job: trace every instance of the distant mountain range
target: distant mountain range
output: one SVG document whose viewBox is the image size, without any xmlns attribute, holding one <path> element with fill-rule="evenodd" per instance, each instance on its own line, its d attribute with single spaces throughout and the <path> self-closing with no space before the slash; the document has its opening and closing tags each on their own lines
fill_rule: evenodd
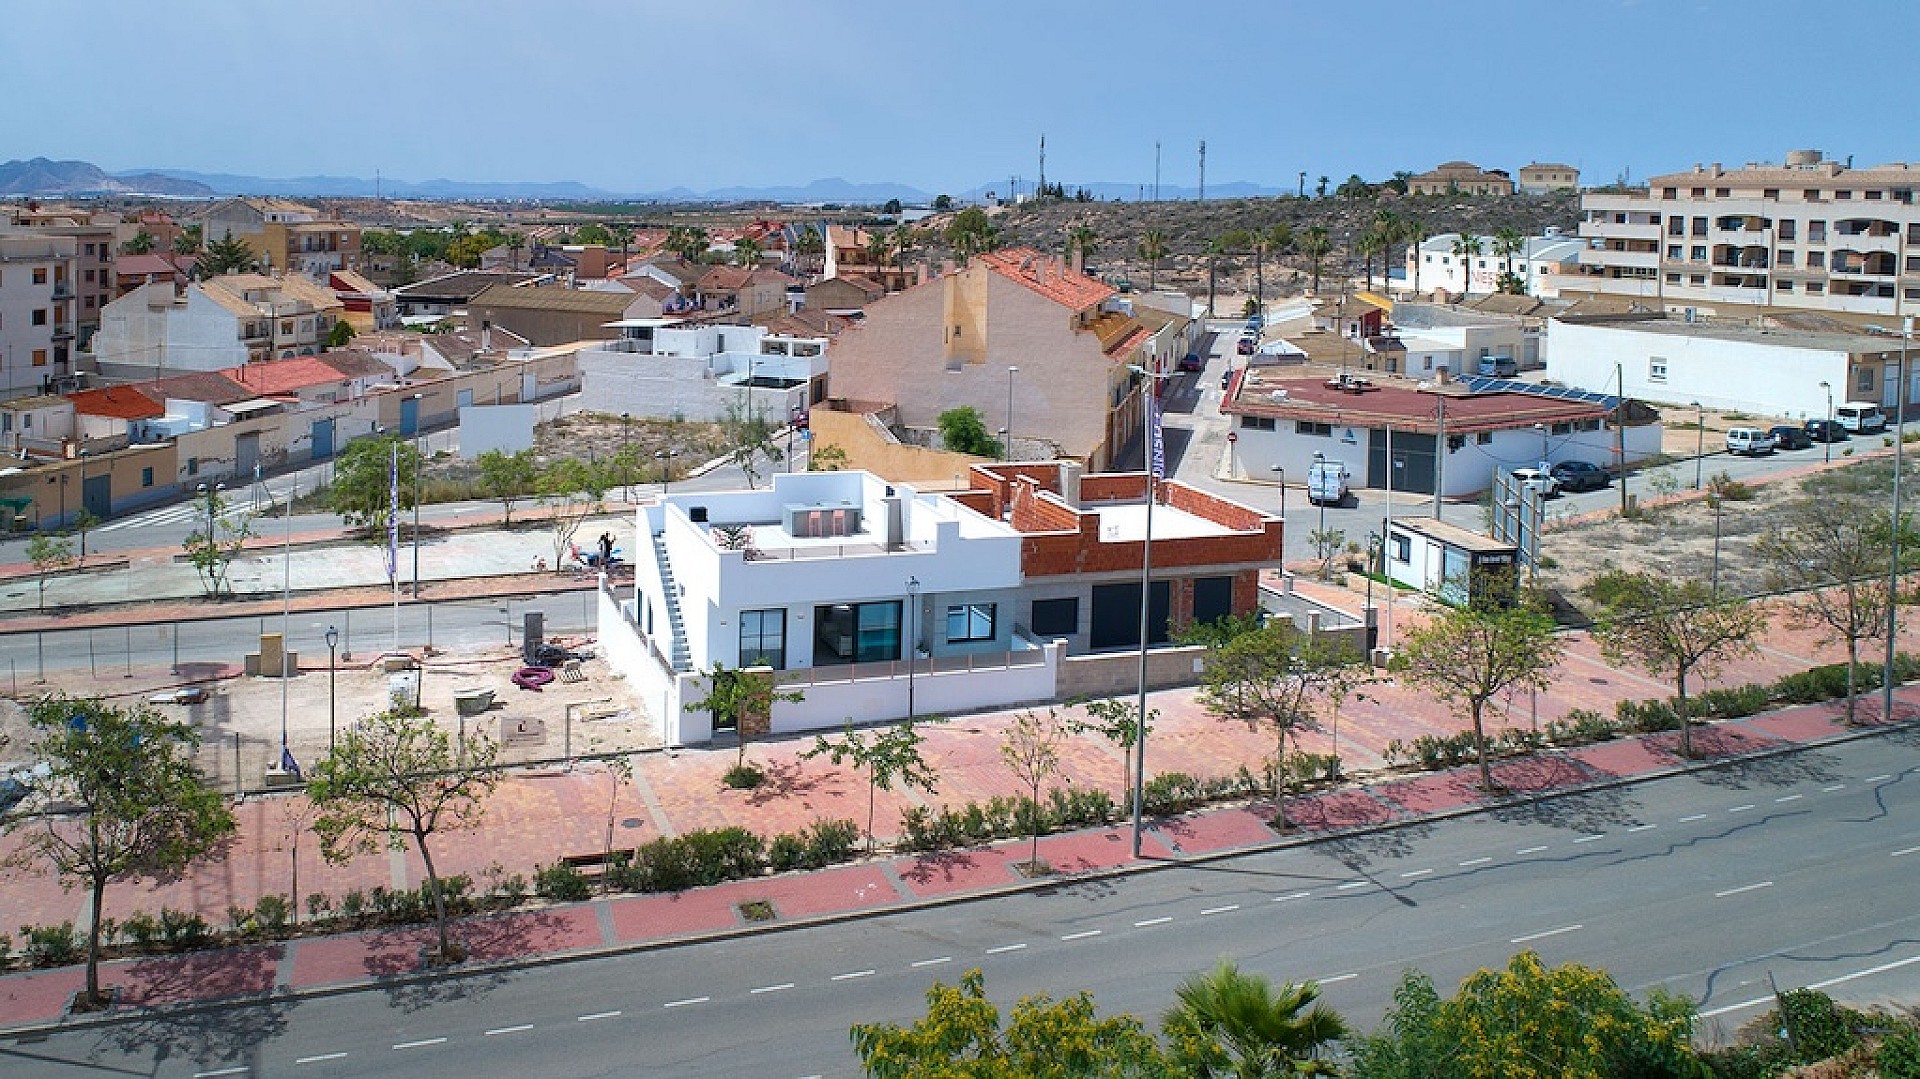
<svg viewBox="0 0 1920 1079">
<path fill-rule="evenodd" d="M 907 185 L 886 182 L 859 183 L 835 177 L 815 180 L 808 184 L 759 187 L 737 186 L 698 191 L 683 187 L 647 192 L 616 192 L 576 182 L 474 182 L 443 179 L 420 181 L 334 176 L 274 178 L 162 168 L 108 173 L 87 162 L 37 159 L 0 163 L 0 196 L 63 197 L 110 195 L 144 195 L 185 198 L 209 198 L 235 195 L 346 198 L 385 196 L 398 199 L 457 200 L 734 202 L 882 204 L 894 198 L 910 205 L 928 205 L 935 195 Z M 1144 192 L 1140 184 L 1068 182 L 1069 191 L 1082 188 L 1102 200 L 1132 201 Z M 1243 182 L 1208 187 L 1210 197 L 1229 198 L 1284 194 L 1286 190 Z M 989 193 L 1005 196 L 1004 185 L 985 184 L 951 193 L 963 200 L 981 200 Z M 1160 197 L 1170 200 L 1192 199 L 1194 189 L 1162 184 Z"/>
</svg>

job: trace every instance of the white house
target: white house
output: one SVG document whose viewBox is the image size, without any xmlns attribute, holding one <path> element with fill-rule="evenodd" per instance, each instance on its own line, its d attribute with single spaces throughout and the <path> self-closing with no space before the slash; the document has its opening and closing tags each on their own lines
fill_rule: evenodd
<svg viewBox="0 0 1920 1079">
<path fill-rule="evenodd" d="M 1454 233 L 1435 234 L 1416 247 L 1409 247 L 1405 267 L 1409 288 L 1416 282 L 1421 292 L 1440 290 L 1455 296 L 1492 293 L 1498 290 L 1500 275 L 1508 269 L 1521 279 L 1527 294 L 1548 299 L 1557 294 L 1557 274 L 1569 273 L 1577 263 L 1585 241 L 1563 235 L 1557 227 L 1549 227 L 1542 236 L 1525 238 L 1523 248 L 1509 260 L 1497 254 L 1493 236 L 1478 236 L 1479 254 L 1456 254 L 1455 246 L 1461 235 Z"/>
<path fill-rule="evenodd" d="M 1588 389 L 1613 389 L 1619 381 L 1631 397 L 1683 406 L 1698 402 L 1707 407 L 1802 421 L 1825 416 L 1830 392 L 1832 402 L 1867 401 L 1889 409 L 1898 402 L 1897 371 L 1901 342 L 1896 335 L 1824 332 L 1655 318 L 1631 320 L 1556 319 L 1550 325 L 1553 375 L 1559 382 Z M 1920 363 L 1909 367 L 1908 405 L 1920 399 Z"/>
<path fill-rule="evenodd" d="M 1382 553 L 1384 573 L 1395 583 L 1433 594 L 1455 604 L 1467 602 L 1471 587 L 1481 586 L 1486 574 L 1510 575 L 1519 567 L 1518 547 L 1436 519 L 1413 514 L 1389 521 Z"/>
<path fill-rule="evenodd" d="M 776 335 L 759 326 L 696 324 L 669 317 L 652 319 L 625 319 L 609 324 L 620 329 L 620 338 L 576 353 L 585 395 L 599 411 L 654 417 L 676 417 L 704 421 L 722 418 L 730 407 L 738 406 L 781 423 L 825 398 L 828 369 L 827 339 Z"/>
</svg>

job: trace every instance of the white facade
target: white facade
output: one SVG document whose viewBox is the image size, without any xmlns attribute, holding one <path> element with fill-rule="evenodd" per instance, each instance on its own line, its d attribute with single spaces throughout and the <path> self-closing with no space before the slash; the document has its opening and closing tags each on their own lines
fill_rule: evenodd
<svg viewBox="0 0 1920 1079">
<path fill-rule="evenodd" d="M 1577 261 L 1585 244 L 1551 229 L 1547 235 L 1526 238 L 1524 248 L 1509 260 L 1496 254 L 1493 236 L 1479 236 L 1480 254 L 1456 255 L 1453 245 L 1460 239 L 1459 234 L 1447 233 L 1432 236 L 1416 247 L 1409 247 L 1406 257 L 1406 281 L 1411 288 L 1416 278 L 1420 292 L 1439 290 L 1455 295 L 1490 294 L 1498 290 L 1500 275 L 1509 268 L 1523 281 L 1526 294 L 1543 298 L 1556 297 L 1562 272 Z"/>
<path fill-rule="evenodd" d="M 0 233 L 0 399 L 44 393 L 46 380 L 71 374 L 70 349 L 75 330 L 73 314 L 76 241 L 72 238 L 28 233 Z"/>
<path fill-rule="evenodd" d="M 1443 369 L 1457 377 L 1480 375 L 1481 360 L 1512 360 L 1519 367 L 1532 366 L 1538 348 L 1530 348 L 1537 336 L 1516 323 L 1470 326 L 1433 326 L 1402 332 L 1398 335 L 1406 348 L 1405 375 L 1418 379 L 1433 378 Z"/>
<path fill-rule="evenodd" d="M 246 363 L 250 355 L 237 316 L 193 285 L 177 295 L 172 280 L 148 283 L 103 307 L 101 328 L 92 341 L 96 361 L 104 367 L 120 366 L 168 371 L 214 371 Z"/>
<path fill-rule="evenodd" d="M 1596 391 L 1614 391 L 1617 369 L 1629 397 L 1682 406 L 1698 401 L 1706 407 L 1802 421 L 1826 415 L 1828 387 L 1835 403 L 1861 399 L 1887 407 L 1895 403 L 1899 340 L 1883 337 L 1721 327 L 1662 320 L 1655 322 L 1600 323 L 1554 322 L 1549 325 L 1553 348 L 1552 374 L 1562 383 Z M 1920 379 L 1911 375 L 1909 403 L 1920 398 Z"/>
<path fill-rule="evenodd" d="M 827 339 L 773 336 L 760 326 L 680 326 L 674 319 L 635 320 L 621 322 L 622 338 L 576 354 L 586 396 L 598 411 L 662 418 L 676 417 L 701 421 L 720 420 L 731 407 L 742 407 L 779 425 L 820 398 L 828 372 Z"/>
</svg>

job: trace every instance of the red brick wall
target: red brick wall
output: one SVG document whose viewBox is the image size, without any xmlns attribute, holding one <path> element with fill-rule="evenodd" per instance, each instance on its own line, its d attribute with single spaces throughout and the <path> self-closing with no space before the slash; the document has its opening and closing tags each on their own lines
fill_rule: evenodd
<svg viewBox="0 0 1920 1079">
<path fill-rule="evenodd" d="M 1200 490 L 1177 484 L 1168 484 L 1161 489 L 1165 492 L 1162 503 L 1215 522 L 1238 531 L 1253 531 L 1261 528 L 1266 515 L 1258 511 L 1220 498 Z"/>
<path fill-rule="evenodd" d="M 1022 533 L 1045 532 L 1080 532 L 1086 529 L 1089 515 L 1077 511 L 1054 498 L 1041 497 L 1039 485 L 1031 478 L 1023 477 L 1016 484 L 1013 495 L 1011 525 Z M 1097 517 L 1091 521 L 1097 537 Z"/>
<path fill-rule="evenodd" d="M 1101 473 L 1082 476 L 1081 482 L 1082 503 L 1110 501 L 1140 500 L 1145 496 L 1146 473 Z"/>
</svg>

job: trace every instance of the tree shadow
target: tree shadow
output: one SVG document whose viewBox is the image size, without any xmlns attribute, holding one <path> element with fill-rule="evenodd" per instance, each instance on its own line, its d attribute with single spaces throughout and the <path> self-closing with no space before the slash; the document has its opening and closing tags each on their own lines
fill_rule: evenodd
<svg viewBox="0 0 1920 1079">
<path fill-rule="evenodd" d="M 141 959 L 116 971 L 113 979 L 119 1002 L 137 1006 L 159 1006 L 186 1001 L 222 1000 L 252 996 L 266 997 L 273 989 L 284 950 L 280 944 L 253 946 Z"/>
<path fill-rule="evenodd" d="M 822 787 L 823 777 L 808 776 L 799 761 L 785 762 L 770 762 L 759 765 L 764 777 L 762 782 L 747 795 L 746 804 L 757 807 L 765 805 L 777 799 L 799 797 L 811 794 Z"/>
<path fill-rule="evenodd" d="M 440 1004 L 480 999 L 509 980 L 507 971 L 475 969 L 476 964 L 498 963 L 566 949 L 562 942 L 569 923 L 551 912 L 528 912 L 458 921 L 450 926 L 450 935 L 466 956 L 460 964 L 436 965 L 430 959 L 438 938 L 431 924 L 375 933 L 367 939 L 368 954 L 362 963 L 368 974 L 383 984 L 391 1004 L 404 1010 L 413 1011 Z"/>
<path fill-rule="evenodd" d="M 1285 799 L 1285 823 L 1292 831 L 1326 832 L 1381 825 L 1391 822 L 1394 816 L 1393 808 L 1377 798 L 1369 791 L 1357 789 Z M 1256 811 L 1279 830 L 1279 819 L 1267 808 Z"/>
<path fill-rule="evenodd" d="M 951 883 L 959 873 L 977 868 L 980 864 L 978 857 L 974 853 L 962 850 L 947 850 L 925 853 L 916 857 L 910 867 L 898 871 L 901 878 L 911 884 L 926 884 L 939 880 Z"/>
<path fill-rule="evenodd" d="M 101 1031 L 95 1053 L 110 1050 L 127 1056 L 152 1059 L 152 1074 L 168 1070 L 162 1066 L 175 1060 L 189 1062 L 198 1070 L 215 1070 L 239 1066 L 249 1067 L 254 1074 L 267 1074 L 259 1055 L 263 1046 L 285 1034 L 298 1001 L 282 1000 L 198 1008 L 174 1013 L 148 1013 Z"/>
<path fill-rule="evenodd" d="M 1317 845 L 1320 850 L 1354 872 L 1363 872 L 1377 862 L 1392 861 L 1411 857 L 1420 841 L 1430 838 L 1435 830 L 1432 824 L 1425 822 L 1412 822 L 1392 828 L 1337 837 L 1320 841 Z"/>
<path fill-rule="evenodd" d="M 1617 790 L 1598 790 L 1548 797 L 1528 797 L 1499 804 L 1490 809 L 1488 815 L 1495 821 L 1510 824 L 1538 825 L 1590 834 L 1637 825 L 1644 822 L 1635 810 L 1638 802 Z"/>
<path fill-rule="evenodd" d="M 1713 786 L 1741 790 L 1756 786 L 1785 787 L 1811 782 L 1832 782 L 1840 776 L 1835 759 L 1830 754 L 1815 750 L 1804 750 L 1799 752 L 1769 757 L 1725 760 L 1701 771 L 1697 775 L 1701 782 Z"/>
</svg>

